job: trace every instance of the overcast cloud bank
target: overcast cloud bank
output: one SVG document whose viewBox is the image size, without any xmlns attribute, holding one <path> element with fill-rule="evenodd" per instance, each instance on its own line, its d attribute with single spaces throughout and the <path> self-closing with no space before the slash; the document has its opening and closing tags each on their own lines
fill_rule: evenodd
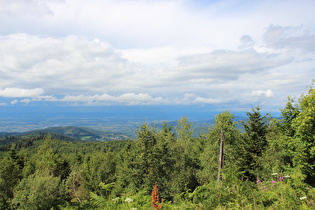
<svg viewBox="0 0 315 210">
<path fill-rule="evenodd" d="M 0 49 L 0 105 L 31 104 L 35 102 L 50 103 L 57 102 L 64 105 L 210 105 L 232 109 L 259 105 L 268 109 L 277 109 L 283 107 L 288 95 L 299 96 L 307 87 L 315 77 L 315 16 L 310 7 L 315 8 L 315 1 L 264 1 L 264 3 L 248 3 L 244 1 L 206 1 L 202 4 L 187 0 L 177 1 L 121 1 L 53 1 L 35 0 L 27 2 L 17 1 L 0 1 Z"/>
</svg>

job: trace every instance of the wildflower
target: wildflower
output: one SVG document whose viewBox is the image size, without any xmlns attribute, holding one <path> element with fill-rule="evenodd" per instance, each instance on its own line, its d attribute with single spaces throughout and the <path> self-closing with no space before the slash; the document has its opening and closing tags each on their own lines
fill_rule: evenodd
<svg viewBox="0 0 315 210">
<path fill-rule="evenodd" d="M 300 200 L 308 199 L 307 198 L 305 195 L 304 197 L 300 197 Z"/>
<path fill-rule="evenodd" d="M 267 187 L 265 186 L 262 188 L 265 190 L 267 190 Z"/>
<path fill-rule="evenodd" d="M 259 179 L 255 182 L 258 184 L 262 183 L 261 182 L 261 180 Z"/>
<path fill-rule="evenodd" d="M 125 202 L 129 203 L 133 202 L 133 199 L 129 198 L 127 198 L 126 197 Z"/>
<path fill-rule="evenodd" d="M 272 180 L 271 183 L 276 183 L 276 181 Z"/>
<path fill-rule="evenodd" d="M 284 179 L 283 175 L 282 177 L 279 177 L 278 179 L 279 181 L 283 181 Z"/>
<path fill-rule="evenodd" d="M 274 173 L 271 175 L 278 175 L 278 173 Z"/>
</svg>

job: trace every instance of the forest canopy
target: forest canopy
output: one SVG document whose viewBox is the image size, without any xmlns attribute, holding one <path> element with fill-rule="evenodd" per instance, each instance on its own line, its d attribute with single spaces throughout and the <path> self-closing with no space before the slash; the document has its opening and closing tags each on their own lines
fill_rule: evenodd
<svg viewBox="0 0 315 210">
<path fill-rule="evenodd" d="M 315 209 L 315 91 L 313 84 L 305 94 L 296 99 L 289 97 L 286 106 L 281 109 L 281 119 L 274 118 L 270 115 L 261 113 L 262 107 L 254 107 L 251 111 L 246 113 L 247 119 L 241 122 L 242 130 L 237 126 L 233 114 L 227 111 L 215 115 L 215 124 L 198 135 L 194 135 L 193 123 L 185 117 L 180 119 L 175 127 L 166 123 L 160 128 L 145 123 L 137 129 L 137 139 L 105 142 L 83 142 L 64 139 L 57 139 L 52 134 L 39 137 L 30 136 L 26 139 L 15 139 L 11 137 L 1 137 L 0 164 L 0 209 L 140 209 L 290 209 Z"/>
</svg>

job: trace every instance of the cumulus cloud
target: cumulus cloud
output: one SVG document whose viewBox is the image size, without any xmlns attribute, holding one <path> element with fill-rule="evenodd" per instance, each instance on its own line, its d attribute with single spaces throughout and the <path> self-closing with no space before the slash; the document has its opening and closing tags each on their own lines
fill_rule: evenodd
<svg viewBox="0 0 315 210">
<path fill-rule="evenodd" d="M 216 51 L 210 53 L 188 56 L 180 58 L 180 64 L 178 68 L 178 74 L 176 74 L 176 77 L 180 77 L 180 73 L 184 79 L 197 79 L 202 80 L 206 79 L 219 80 L 235 80 L 243 74 L 248 73 L 254 73 L 258 71 L 263 71 L 289 63 L 292 60 L 288 57 L 282 57 L 276 54 L 268 53 L 259 53 L 254 50 L 236 51 L 229 51 L 222 50 Z"/>
<path fill-rule="evenodd" d="M 314 2 L 310 1 L 302 4 L 298 1 L 276 2 L 272 0 L 262 1 L 249 4 L 245 1 L 208 1 L 201 8 L 199 1 L 188 0 L 182 1 L 174 1 L 170 0 L 164 1 L 131 1 L 119 0 L 115 1 L 83 0 L 31 0 L 27 1 L 20 0 L 2 1 L 0 16 L 1 31 L 5 34 L 17 33 L 22 31 L 29 34 L 50 35 L 54 37 L 67 36 L 72 33 L 92 39 L 96 37 L 108 41 L 116 47 L 121 48 L 138 48 L 159 47 L 168 45 L 183 46 L 194 46 L 206 43 L 218 48 L 226 48 L 238 46 L 238 38 L 246 33 L 256 37 L 261 29 L 272 23 L 285 24 L 291 23 L 295 25 L 305 22 L 306 14 L 311 20 Z M 293 16 L 287 14 L 298 14 Z"/>
<path fill-rule="evenodd" d="M 0 96 L 5 97 L 37 97 L 44 93 L 44 90 L 41 88 L 30 89 L 14 88 L 5 88 L 1 90 L 0 91 Z"/>
<path fill-rule="evenodd" d="M 23 99 L 19 101 L 22 103 L 26 103 L 27 104 L 31 102 L 33 100 L 26 98 L 28 99 Z"/>
<path fill-rule="evenodd" d="M 259 53 L 254 50 L 229 51 L 223 50 L 191 55 L 190 54 L 176 58 L 176 50 L 174 50 L 174 60 L 167 61 L 161 66 L 155 66 L 155 62 L 146 64 L 136 63 L 125 58 L 107 43 L 97 40 L 88 40 L 74 36 L 57 39 L 40 37 L 23 34 L 17 34 L 1 38 L 0 50 L 7 53 L 0 61 L 4 67 L 0 69 L 2 75 L 0 81 L 11 86 L 23 85 L 33 87 L 42 87 L 47 92 L 57 94 L 61 91 L 70 95 L 78 95 L 83 92 L 91 94 L 101 92 L 123 95 L 127 92 L 139 92 L 145 89 L 147 94 L 152 94 L 156 95 L 162 92 L 184 93 L 190 89 L 195 92 L 199 92 L 213 82 L 234 80 L 247 73 L 254 73 L 258 71 L 263 71 L 289 63 L 291 59 L 270 53 Z"/>
<path fill-rule="evenodd" d="M 305 32 L 304 28 L 301 26 L 297 27 L 287 26 L 273 25 L 269 25 L 264 34 L 264 38 L 267 44 L 275 48 L 287 48 L 293 50 L 301 50 L 311 52 L 315 52 L 315 34 L 313 33 Z"/>
<path fill-rule="evenodd" d="M 179 104 L 183 105 L 202 104 L 214 104 L 223 103 L 228 101 L 227 99 L 209 98 L 201 97 L 195 94 L 189 93 L 184 94 L 182 97 L 170 98 L 166 99 L 162 97 L 154 97 L 148 94 L 142 93 L 137 94 L 133 93 L 126 93 L 119 95 L 115 96 L 106 94 L 98 95 L 75 95 L 77 96 L 69 95 L 64 97 L 60 99 L 56 99 L 55 101 L 59 101 L 72 103 L 84 105 L 118 105 L 116 104 L 125 105 L 172 105 Z"/>
<path fill-rule="evenodd" d="M 198 97 L 192 102 L 199 104 L 199 103 L 204 104 L 215 104 L 222 103 L 227 100 L 221 100 L 217 98 L 210 98 Z"/>
<path fill-rule="evenodd" d="M 12 100 L 10 103 L 10 104 L 14 104 L 18 103 L 18 100 L 14 99 L 16 100 Z"/>
<path fill-rule="evenodd" d="M 92 105 L 99 104 L 204 104 L 216 104 L 226 101 L 221 98 L 233 98 L 235 91 L 242 92 L 257 88 L 257 84 L 263 80 L 270 81 L 270 78 L 279 78 L 288 73 L 288 68 L 280 71 L 274 71 L 293 62 L 291 55 L 272 52 L 259 52 L 255 49 L 223 50 L 217 50 L 213 51 L 209 48 L 202 48 L 182 51 L 175 48 L 160 48 L 156 53 L 167 51 L 170 59 L 154 59 L 154 49 L 152 49 L 151 59 L 144 63 L 138 58 L 130 58 L 127 54 L 123 54 L 121 50 L 117 50 L 107 43 L 97 39 L 89 40 L 81 37 L 71 36 L 60 38 L 53 38 L 34 36 L 23 34 L 14 34 L 7 36 L 1 36 L 0 41 L 0 51 L 6 52 L 4 57 L 0 57 L 0 62 L 2 66 L 0 70 L 1 76 L 0 81 L 2 85 L 13 87 L 18 86 L 29 87 L 29 89 L 5 88 L 0 91 L 0 96 L 11 97 L 32 97 L 32 101 L 54 101 L 73 102 Z M 244 42 L 251 42 L 251 37 L 243 37 Z M 179 97 L 187 92 L 194 93 L 194 97 L 186 95 Z M 238 84 L 229 89 L 230 82 Z M 243 78 L 252 78 L 243 82 Z M 247 85 L 242 89 L 242 83 Z M 60 95 L 59 99 L 55 95 Z"/>
<path fill-rule="evenodd" d="M 47 3 L 49 2 L 46 0 L 30 0 L 26 1 L 20 0 L 15 0 L 9 1 L 5 0 L 0 2 L 0 10 L 2 14 L 2 16 L 6 15 L 8 17 L 17 17 L 19 18 L 35 16 L 35 17 L 45 15 L 52 15 L 53 13 Z"/>
<path fill-rule="evenodd" d="M 267 43 L 274 43 L 287 37 L 287 36 L 286 32 L 285 34 L 286 28 L 282 27 L 278 25 L 270 25 L 267 29 L 264 35 L 264 38 Z M 289 29 L 288 27 L 287 29 Z"/>
<path fill-rule="evenodd" d="M 252 3 L 224 1 L 210 1 L 202 3 L 194 1 L 131 1 L 119 0 L 115 1 L 51 0 L 31 0 L 27 2 L 19 0 L 0 1 L 0 97 L 18 98 L 21 103 L 46 102 L 74 103 L 88 105 L 107 104 L 216 104 L 231 103 L 245 105 L 262 98 L 273 107 L 277 98 L 284 98 L 288 95 L 299 92 L 314 76 L 315 33 L 314 28 L 314 1 L 308 1 L 303 4 L 295 0 L 287 2 L 270 0 Z"/>
<path fill-rule="evenodd" d="M 265 90 L 267 91 L 261 90 L 257 90 L 253 91 L 250 95 L 250 96 L 257 97 L 269 98 L 274 97 L 274 95 L 272 91 L 270 90 Z"/>
<path fill-rule="evenodd" d="M 98 89 L 107 91 L 115 84 L 123 82 L 119 79 L 125 76 L 132 77 L 133 73 L 133 69 L 108 43 L 91 41 L 72 36 L 59 39 L 45 38 L 23 34 L 16 34 L 5 37 L 1 37 L 0 42 L 0 51 L 5 52 L 5 56 L 0 58 L 2 65 L 0 71 L 2 75 L 0 80 L 14 86 L 21 84 L 29 86 L 40 86 L 49 91 L 51 89 L 74 89 L 78 90 L 85 89 Z"/>
<path fill-rule="evenodd" d="M 254 46 L 254 42 L 251 36 L 249 35 L 243 35 L 240 39 L 241 44 L 240 47 L 242 49 L 252 48 Z"/>
<path fill-rule="evenodd" d="M 161 97 L 153 97 L 148 94 L 141 93 L 137 94 L 133 93 L 127 93 L 120 95 L 116 96 L 112 96 L 107 94 L 98 95 L 86 96 L 88 95 L 68 96 L 63 97 L 65 98 L 60 99 L 60 101 L 71 102 L 79 102 L 85 104 L 101 105 L 108 104 L 115 104 L 136 105 L 148 105 L 159 104 L 163 103 L 163 98 Z"/>
</svg>

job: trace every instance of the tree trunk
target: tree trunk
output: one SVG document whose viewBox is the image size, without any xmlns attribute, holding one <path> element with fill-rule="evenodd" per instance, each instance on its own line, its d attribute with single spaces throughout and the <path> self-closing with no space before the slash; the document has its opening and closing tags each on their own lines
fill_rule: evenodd
<svg viewBox="0 0 315 210">
<path fill-rule="evenodd" d="M 218 181 L 222 180 L 221 171 L 222 167 L 223 169 L 224 163 L 224 131 L 225 130 L 221 129 L 221 133 L 220 148 L 219 160 L 218 171 Z"/>
</svg>

